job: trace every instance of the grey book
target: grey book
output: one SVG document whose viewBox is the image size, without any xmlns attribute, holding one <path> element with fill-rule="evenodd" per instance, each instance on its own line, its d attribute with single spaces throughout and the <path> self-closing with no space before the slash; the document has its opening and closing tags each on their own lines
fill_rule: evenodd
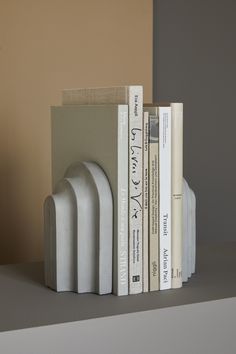
<svg viewBox="0 0 236 354">
<path fill-rule="evenodd" d="M 72 164 L 78 161 L 89 161 L 97 163 L 104 171 L 110 183 L 113 196 L 114 224 L 113 232 L 114 240 L 113 283 L 113 292 L 118 295 L 128 295 L 128 105 L 94 105 L 78 106 L 74 106 L 52 107 L 51 116 L 52 114 L 52 184 L 54 189 L 57 183 L 63 178 L 68 167 Z"/>
</svg>

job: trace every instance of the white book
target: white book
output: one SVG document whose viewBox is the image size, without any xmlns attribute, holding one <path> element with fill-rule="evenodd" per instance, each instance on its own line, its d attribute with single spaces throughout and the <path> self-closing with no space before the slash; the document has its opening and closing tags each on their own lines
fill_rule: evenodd
<svg viewBox="0 0 236 354">
<path fill-rule="evenodd" d="M 87 105 L 85 106 L 74 106 L 52 107 L 52 172 L 53 190 L 58 182 L 62 179 L 68 167 L 73 163 L 80 161 L 87 161 L 96 162 L 103 170 L 108 178 L 111 186 L 113 196 L 114 224 L 114 252 L 113 275 L 113 292 L 118 295 L 128 295 L 128 105 Z"/>
<path fill-rule="evenodd" d="M 159 140 L 160 176 L 159 180 L 160 196 L 159 230 L 160 234 L 160 290 L 169 289 L 171 288 L 171 107 L 159 107 Z"/>
<path fill-rule="evenodd" d="M 143 124 L 143 292 L 149 292 L 149 113 L 144 111 Z"/>
<path fill-rule="evenodd" d="M 154 291 L 159 290 L 160 286 L 159 284 L 160 278 L 159 253 L 159 126 L 158 107 L 150 107 L 149 110 L 149 287 L 150 291 Z"/>
<path fill-rule="evenodd" d="M 172 167 L 171 175 L 172 183 L 172 202 L 171 217 L 172 221 L 171 230 L 172 238 L 171 236 L 172 250 L 171 260 L 172 262 L 172 288 L 178 288 L 182 287 L 182 260 L 183 216 L 183 170 L 183 103 L 171 103 L 172 115 L 172 121 L 171 132 L 172 138 L 171 145 L 172 157 L 171 155 Z"/>
<path fill-rule="evenodd" d="M 63 90 L 62 99 L 63 105 L 83 105 L 92 104 L 96 105 L 107 104 L 128 104 L 129 108 L 129 126 L 128 130 L 129 140 L 129 227 L 129 294 L 136 294 L 142 292 L 142 243 L 143 199 L 142 194 L 143 164 L 142 159 L 143 155 L 142 151 L 143 139 L 143 87 L 139 85 L 132 85 L 130 86 L 112 87 L 73 89 Z"/>
</svg>

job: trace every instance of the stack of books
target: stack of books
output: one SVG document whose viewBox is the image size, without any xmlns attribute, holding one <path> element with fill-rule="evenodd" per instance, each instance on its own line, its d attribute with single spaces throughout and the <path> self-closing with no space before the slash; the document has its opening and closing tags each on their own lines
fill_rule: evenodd
<svg viewBox="0 0 236 354">
<path fill-rule="evenodd" d="M 184 230 L 183 215 L 183 103 L 153 104 L 143 104 L 143 87 L 138 85 L 102 88 L 71 89 L 63 90 L 61 107 L 52 107 L 52 158 L 53 186 L 59 181 L 68 166 L 75 161 L 93 161 L 100 165 L 109 179 L 113 195 L 114 224 L 113 291 L 116 295 L 126 295 L 158 290 L 162 290 L 181 287 L 183 280 L 182 276 L 183 254 L 183 234 Z M 67 135 L 69 139 L 63 144 L 62 134 Z"/>
</svg>

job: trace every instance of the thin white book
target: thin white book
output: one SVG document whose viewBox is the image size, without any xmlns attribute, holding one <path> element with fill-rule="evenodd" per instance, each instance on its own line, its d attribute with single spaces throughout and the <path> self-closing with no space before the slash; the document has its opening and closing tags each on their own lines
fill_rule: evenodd
<svg viewBox="0 0 236 354">
<path fill-rule="evenodd" d="M 143 118 L 143 292 L 149 292 L 149 113 L 145 110 Z"/>
<path fill-rule="evenodd" d="M 159 229 L 160 251 L 160 290 L 171 289 L 171 107 L 164 107 L 160 106 L 159 109 L 159 156 L 160 162 L 159 164 L 160 174 L 159 182 L 160 196 Z"/>
<path fill-rule="evenodd" d="M 145 107 L 145 110 L 148 109 L 149 115 L 149 287 L 150 291 L 155 291 L 160 289 L 160 276 L 159 253 L 159 126 L 158 107 Z"/>
<path fill-rule="evenodd" d="M 110 183 L 113 197 L 114 217 L 114 251 L 113 274 L 113 292 L 117 295 L 128 295 L 128 105 L 88 105 L 82 106 L 72 106 L 52 107 L 52 182 L 54 189 L 58 181 L 63 178 L 68 167 L 72 164 L 78 161 L 87 161 L 96 162 L 104 171 Z"/>
<path fill-rule="evenodd" d="M 143 177 L 143 95 L 143 87 L 139 85 L 132 85 L 128 86 L 91 88 L 73 89 L 63 90 L 62 99 L 63 105 L 84 105 L 91 104 L 95 105 L 112 104 L 127 104 L 129 108 L 129 126 L 128 130 L 129 142 L 129 147 L 128 151 L 129 159 L 129 246 L 129 293 L 134 294 L 141 293 L 143 288 L 142 265 L 142 256 L 143 202 L 143 189 L 142 185 Z"/>
<path fill-rule="evenodd" d="M 172 157 L 171 155 L 172 167 L 171 175 L 172 183 L 172 206 L 171 215 L 172 221 L 171 230 L 172 254 L 171 258 L 172 262 L 172 288 L 178 288 L 182 287 L 182 259 L 183 227 L 183 158 L 183 103 L 171 103 L 172 115 L 171 121 L 172 121 L 171 131 L 172 139 L 171 143 Z"/>
</svg>

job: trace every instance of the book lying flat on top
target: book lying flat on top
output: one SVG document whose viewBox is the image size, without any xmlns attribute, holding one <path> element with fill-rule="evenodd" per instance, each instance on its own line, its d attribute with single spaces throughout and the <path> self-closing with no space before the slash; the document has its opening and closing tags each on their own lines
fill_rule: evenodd
<svg viewBox="0 0 236 354">
<path fill-rule="evenodd" d="M 84 105 L 91 104 L 95 105 L 108 104 L 127 104 L 129 108 L 129 126 L 128 130 L 129 142 L 128 158 L 129 158 L 129 219 L 129 294 L 142 293 L 142 239 L 143 201 L 142 190 L 143 169 L 143 87 L 138 85 L 132 85 L 130 86 L 95 88 L 88 88 L 63 90 L 62 97 L 62 101 L 63 105 Z"/>
<path fill-rule="evenodd" d="M 72 106 L 52 107 L 52 170 L 53 190 L 58 182 L 62 179 L 68 167 L 73 163 L 80 161 L 90 161 L 95 162 L 102 168 L 109 180 L 111 187 L 113 196 L 114 220 L 114 247 L 113 292 L 118 295 L 128 295 L 128 105 L 91 105 L 81 106 Z"/>
</svg>

